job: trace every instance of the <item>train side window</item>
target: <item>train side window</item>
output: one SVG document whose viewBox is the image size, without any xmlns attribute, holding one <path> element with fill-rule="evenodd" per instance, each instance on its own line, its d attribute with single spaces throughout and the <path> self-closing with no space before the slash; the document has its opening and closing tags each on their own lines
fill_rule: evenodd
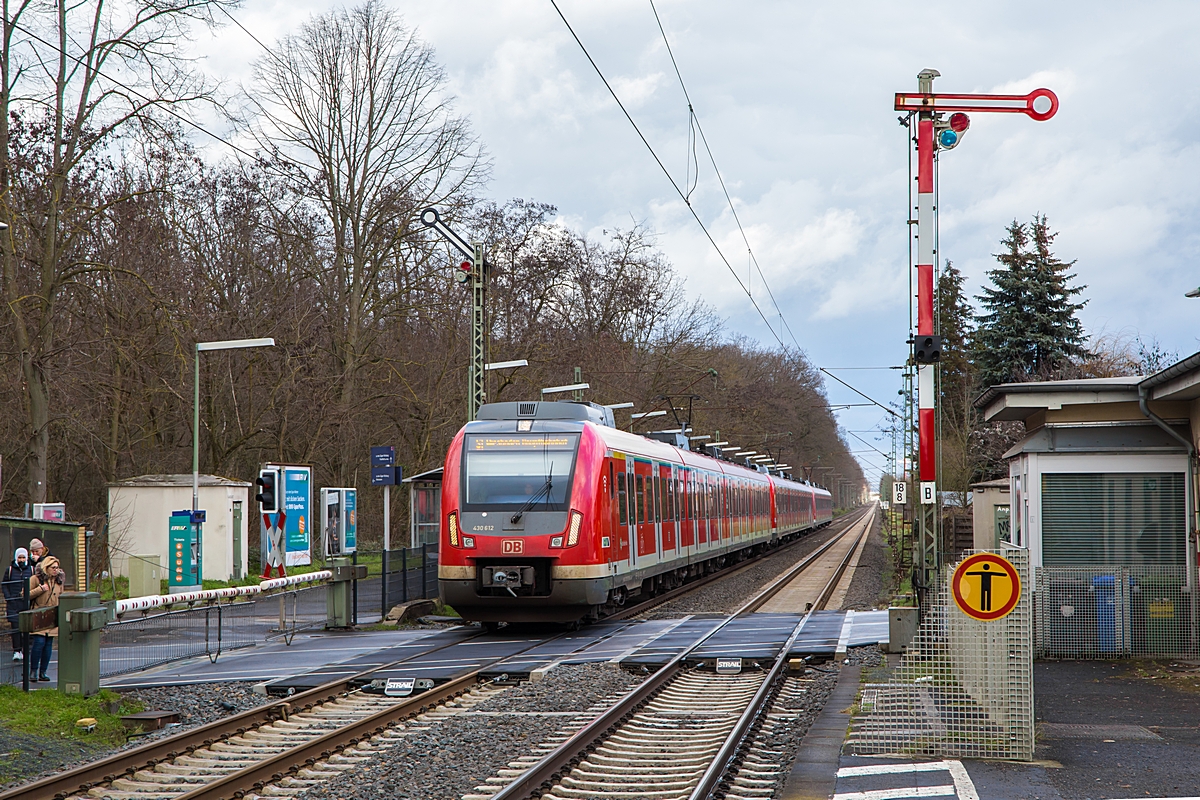
<svg viewBox="0 0 1200 800">
<path fill-rule="evenodd" d="M 615 496 L 614 467 L 613 463 L 609 462 L 609 476 L 608 486 L 610 499 Z"/>
<path fill-rule="evenodd" d="M 666 485 L 667 505 L 667 512 L 666 517 L 668 521 L 674 521 L 676 517 L 675 488 L 675 482 L 674 478 L 668 478 L 663 481 Z"/>
<path fill-rule="evenodd" d="M 662 475 L 654 475 L 654 522 L 662 522 L 662 506 L 666 505 L 662 499 Z"/>
<path fill-rule="evenodd" d="M 646 521 L 645 516 L 645 496 L 644 479 L 642 475 L 636 475 L 635 480 L 636 489 L 635 494 L 636 501 L 637 519 L 638 523 L 643 523 Z"/>
<path fill-rule="evenodd" d="M 626 483 L 626 473 L 620 471 L 616 476 L 619 522 L 620 525 L 626 525 L 628 521 L 628 501 Z"/>
</svg>

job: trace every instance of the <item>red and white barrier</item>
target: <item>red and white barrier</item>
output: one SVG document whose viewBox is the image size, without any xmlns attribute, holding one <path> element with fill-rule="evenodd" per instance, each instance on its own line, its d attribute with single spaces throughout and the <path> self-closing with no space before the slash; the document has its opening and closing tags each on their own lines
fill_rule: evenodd
<svg viewBox="0 0 1200 800">
<path fill-rule="evenodd" d="M 245 586 L 162 595 L 156 595 L 118 600 L 114 604 L 114 613 L 118 617 L 129 611 L 146 611 L 178 604 L 217 601 L 221 599 L 230 599 L 241 596 L 264 594 L 279 589 L 300 584 L 320 582 L 332 578 L 332 571 L 322 570 L 314 572 L 261 581 L 258 585 Z"/>
</svg>

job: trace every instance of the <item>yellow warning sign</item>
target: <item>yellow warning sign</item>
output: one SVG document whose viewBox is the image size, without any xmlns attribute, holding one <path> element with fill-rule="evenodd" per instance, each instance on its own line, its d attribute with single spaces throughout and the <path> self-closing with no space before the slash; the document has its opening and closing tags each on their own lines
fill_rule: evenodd
<svg viewBox="0 0 1200 800">
<path fill-rule="evenodd" d="M 988 553 L 981 553 L 969 557 L 959 564 L 951 577 L 951 588 L 956 605 L 965 614 L 980 621 L 994 621 L 1007 616 L 1016 606 L 1021 594 L 1021 585 L 1019 575 L 1011 562 L 999 555 Z"/>
</svg>

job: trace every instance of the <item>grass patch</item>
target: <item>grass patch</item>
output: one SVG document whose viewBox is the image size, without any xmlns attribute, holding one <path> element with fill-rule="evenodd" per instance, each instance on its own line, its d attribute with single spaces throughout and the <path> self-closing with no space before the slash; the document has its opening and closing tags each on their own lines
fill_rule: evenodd
<svg viewBox="0 0 1200 800">
<path fill-rule="evenodd" d="M 17 732 L 50 738 L 75 739 L 85 742 L 115 746 L 124 744 L 127 731 L 119 719 L 121 715 L 143 711 L 143 706 L 112 691 L 104 690 L 92 697 L 69 696 L 52 689 L 24 692 L 13 686 L 0 686 L 0 719 L 5 727 Z M 75 727 L 76 720 L 90 716 L 98 721 L 93 733 L 84 733 Z"/>
</svg>

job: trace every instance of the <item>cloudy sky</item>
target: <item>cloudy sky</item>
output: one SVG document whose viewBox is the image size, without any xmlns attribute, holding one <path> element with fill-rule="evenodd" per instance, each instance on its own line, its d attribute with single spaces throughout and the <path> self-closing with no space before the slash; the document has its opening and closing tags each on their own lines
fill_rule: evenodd
<svg viewBox="0 0 1200 800">
<path fill-rule="evenodd" d="M 941 253 L 965 271 L 971 294 L 978 293 L 1006 223 L 1044 212 L 1058 233 L 1057 254 L 1075 264 L 1088 304 L 1081 316 L 1090 334 L 1152 341 L 1184 356 L 1198 350 L 1200 302 L 1183 296 L 1200 283 L 1200 46 L 1200 3 L 1028 2 L 942 4 L 920 18 L 909 3 L 656 1 L 693 104 L 763 273 L 796 340 L 816 365 L 827 367 L 880 402 L 896 399 L 898 372 L 879 368 L 902 363 L 907 333 L 906 139 L 891 105 L 894 91 L 916 91 L 915 73 L 928 66 L 941 71 L 935 91 L 1024 93 L 1045 85 L 1061 98 L 1059 115 L 1041 124 L 1018 115 L 975 115 L 964 142 L 940 162 Z M 394 5 L 438 53 L 460 112 L 468 116 L 494 161 L 493 198 L 531 198 L 557 205 L 566 224 L 589 233 L 642 221 L 658 233 L 660 246 L 687 281 L 688 291 L 714 306 L 733 331 L 772 345 L 781 328 L 702 148 L 693 206 L 774 326 L 767 327 L 620 111 L 548 0 L 450 0 Z M 678 183 L 683 185 L 689 156 L 687 106 L 648 0 L 559 0 L 561 9 Z M 337 4 L 319 0 L 247 0 L 234 16 L 267 44 Z M 229 25 L 198 45 L 208 70 L 234 86 L 248 79 L 250 63 L 264 51 L 244 33 Z M 838 412 L 842 425 L 887 451 L 873 432 L 885 416 L 878 408 L 857 407 Z M 865 401 L 831 380 L 828 393 L 834 403 Z M 863 467 L 874 477 L 883 458 L 867 450 Z"/>
</svg>

